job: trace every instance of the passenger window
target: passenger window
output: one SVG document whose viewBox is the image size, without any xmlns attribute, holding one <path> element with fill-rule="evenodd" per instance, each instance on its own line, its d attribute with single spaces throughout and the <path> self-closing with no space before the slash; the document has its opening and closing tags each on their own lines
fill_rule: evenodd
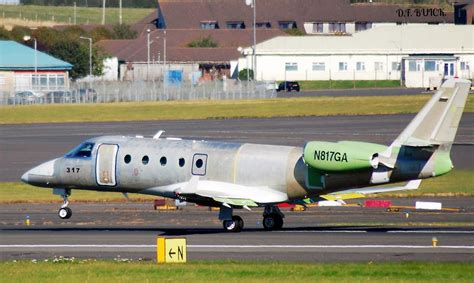
<svg viewBox="0 0 474 283">
<path fill-rule="evenodd" d="M 180 158 L 179 161 L 179 166 L 182 167 L 185 165 L 185 159 L 184 158 Z"/>
<path fill-rule="evenodd" d="M 197 168 L 201 168 L 203 165 L 203 160 L 202 159 L 198 159 L 196 162 L 196 166 Z"/>
<path fill-rule="evenodd" d="M 149 163 L 149 157 L 145 155 L 144 157 L 143 155 L 142 162 L 145 166 L 146 165 Z"/>
<path fill-rule="evenodd" d="M 68 153 L 67 152 L 66 157 L 71 158 L 90 158 L 92 154 L 92 150 L 94 146 L 94 143 L 91 143 L 87 142 L 80 145 Z"/>
<path fill-rule="evenodd" d="M 131 156 L 127 154 L 124 158 L 124 161 L 127 165 L 128 164 L 131 162 Z"/>
<path fill-rule="evenodd" d="M 162 158 L 161 156 L 160 163 L 163 167 L 164 166 L 165 166 L 167 162 L 167 158 L 163 156 Z"/>
</svg>

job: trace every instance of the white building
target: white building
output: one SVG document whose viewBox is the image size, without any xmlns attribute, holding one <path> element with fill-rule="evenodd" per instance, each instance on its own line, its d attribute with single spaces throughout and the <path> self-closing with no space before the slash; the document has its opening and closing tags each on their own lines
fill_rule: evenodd
<svg viewBox="0 0 474 283">
<path fill-rule="evenodd" d="M 454 76 L 470 79 L 474 78 L 474 26 L 442 25 L 398 25 L 394 26 L 378 26 L 366 31 L 344 36 L 285 36 L 277 37 L 261 43 L 256 46 L 256 76 L 257 80 L 389 80 L 402 80 L 407 87 L 429 87 L 431 82 Z M 252 66 L 252 50 L 250 46 L 242 51 L 243 56 L 238 61 L 239 71 Z"/>
</svg>

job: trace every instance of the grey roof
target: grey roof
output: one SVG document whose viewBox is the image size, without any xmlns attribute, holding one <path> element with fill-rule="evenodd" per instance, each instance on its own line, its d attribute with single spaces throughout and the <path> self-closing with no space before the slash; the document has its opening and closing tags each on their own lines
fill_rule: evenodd
<svg viewBox="0 0 474 283">
<path fill-rule="evenodd" d="M 277 37 L 258 44 L 256 48 L 258 54 L 378 54 L 376 53 L 385 54 L 389 53 L 398 54 L 402 54 L 421 53 L 425 54 L 446 53 L 474 53 L 474 26 L 470 25 L 457 25 L 447 24 L 445 25 L 411 25 L 381 26 L 362 32 L 356 33 L 351 36 L 304 36 L 300 37 L 284 36 Z M 249 53 L 251 48 L 246 48 L 244 52 Z"/>
</svg>

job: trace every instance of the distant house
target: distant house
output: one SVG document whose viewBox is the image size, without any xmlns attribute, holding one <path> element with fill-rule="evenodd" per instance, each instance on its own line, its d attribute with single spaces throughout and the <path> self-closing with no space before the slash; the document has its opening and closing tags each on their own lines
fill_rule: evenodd
<svg viewBox="0 0 474 283">
<path fill-rule="evenodd" d="M 20 44 L 14 41 L 0 40 L 0 93 L 4 93 L 28 90 L 41 91 L 46 92 L 46 91 L 67 89 L 69 85 L 68 71 L 72 69 L 73 66 L 67 62 L 61 60 L 39 51 L 35 52 L 33 48 Z"/>
<path fill-rule="evenodd" d="M 369 29 L 378 25 L 417 24 L 432 24 L 453 23 L 453 13 L 443 12 L 414 14 L 410 13 L 401 13 L 407 6 L 381 3 L 351 3 L 351 0 L 294 0 L 288 1 L 272 0 L 256 1 L 256 28 L 261 29 L 297 29 L 308 34 L 349 34 Z M 228 0 L 224 1 L 206 0 L 190 0 L 186 1 L 158 1 L 158 19 L 148 21 L 155 23 L 159 29 L 215 29 L 222 30 L 249 29 L 253 29 L 253 8 L 246 5 L 244 0 Z M 437 6 L 423 7 L 437 9 Z"/>
</svg>

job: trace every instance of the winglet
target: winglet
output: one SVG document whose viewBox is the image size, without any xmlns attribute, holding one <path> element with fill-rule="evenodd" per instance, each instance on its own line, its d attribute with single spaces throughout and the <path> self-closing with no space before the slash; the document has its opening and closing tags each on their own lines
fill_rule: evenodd
<svg viewBox="0 0 474 283">
<path fill-rule="evenodd" d="M 163 130 L 161 130 L 157 132 L 153 137 L 153 139 L 159 139 L 161 135 L 166 131 Z"/>
</svg>

